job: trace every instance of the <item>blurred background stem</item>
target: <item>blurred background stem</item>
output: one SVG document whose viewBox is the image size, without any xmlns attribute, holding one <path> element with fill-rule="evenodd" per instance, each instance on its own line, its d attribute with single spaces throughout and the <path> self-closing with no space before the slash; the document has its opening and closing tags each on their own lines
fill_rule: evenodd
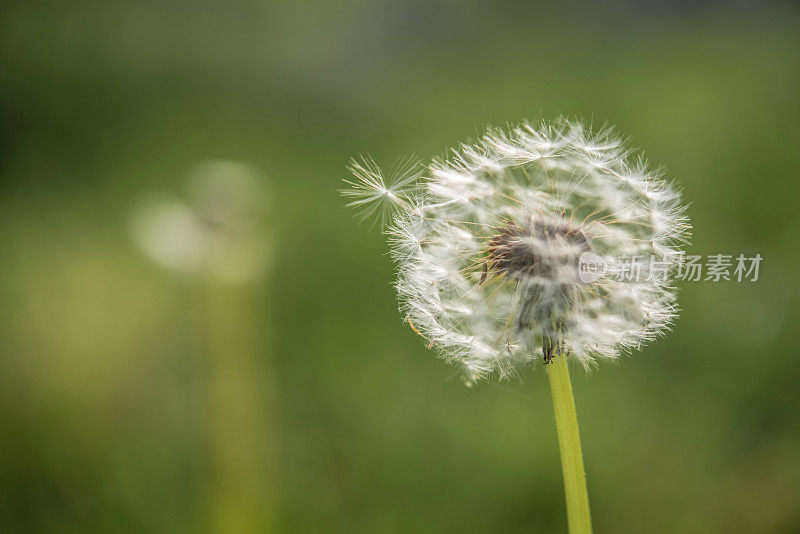
<svg viewBox="0 0 800 534">
<path fill-rule="evenodd" d="M 212 499 L 214 506 L 214 532 L 273 532 L 275 503 L 273 464 L 274 452 L 272 415 L 275 397 L 274 380 L 270 372 L 269 362 L 258 362 L 255 354 L 265 354 L 265 349 L 254 350 L 255 329 L 251 286 L 245 285 L 229 285 L 208 281 L 207 286 L 207 332 L 210 354 L 210 375 L 212 443 L 215 466 Z"/>
<path fill-rule="evenodd" d="M 569 534 L 584 534 L 592 532 L 589 504 L 584 464 L 582 454 L 577 416 L 566 357 L 558 354 L 546 367 L 553 403 L 565 489 Z"/>
</svg>

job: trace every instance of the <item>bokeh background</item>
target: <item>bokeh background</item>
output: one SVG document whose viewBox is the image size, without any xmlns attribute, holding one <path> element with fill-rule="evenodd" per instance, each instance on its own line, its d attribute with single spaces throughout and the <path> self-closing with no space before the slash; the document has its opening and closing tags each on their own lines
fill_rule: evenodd
<svg viewBox="0 0 800 534">
<path fill-rule="evenodd" d="M 564 532 L 566 523 L 552 407 L 541 367 L 523 382 L 466 387 L 401 323 L 391 285 L 392 269 L 381 234 L 357 223 L 337 193 L 349 156 L 366 151 L 384 165 L 412 152 L 427 158 L 491 125 L 566 114 L 614 124 L 683 185 L 695 228 L 693 254 L 761 254 L 764 258 L 758 283 L 682 283 L 682 314 L 671 336 L 618 364 L 604 364 L 592 374 L 573 373 L 596 532 L 800 532 L 800 342 L 798 336 L 800 185 L 800 9 L 791 2 L 656 1 L 583 4 L 431 0 L 406 2 L 102 1 L 3 2 L 0 25 L 0 531 L 14 533 L 175 532 Z M 186 178 L 199 163 L 216 157 L 246 163 L 264 184 L 264 239 L 272 248 L 268 269 L 246 283 L 226 284 L 199 274 L 166 269 L 146 255 L 131 236 L 131 217 L 144 197 L 186 198 Z"/>
</svg>

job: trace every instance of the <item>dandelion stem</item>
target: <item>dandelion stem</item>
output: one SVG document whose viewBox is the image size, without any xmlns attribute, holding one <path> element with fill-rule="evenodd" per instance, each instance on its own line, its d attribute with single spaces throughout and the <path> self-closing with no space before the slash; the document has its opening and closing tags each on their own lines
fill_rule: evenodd
<svg viewBox="0 0 800 534">
<path fill-rule="evenodd" d="M 579 430 L 574 400 L 566 358 L 564 355 L 557 355 L 546 367 L 553 401 L 565 490 L 568 526 L 569 534 L 584 534 L 592 532 L 589 504 L 585 472 L 580 441 Z"/>
<path fill-rule="evenodd" d="M 269 411 L 269 399 L 259 394 L 258 386 L 269 384 L 266 366 L 258 366 L 253 345 L 254 326 L 252 304 L 249 287 L 230 286 L 209 281 L 207 296 L 207 331 L 211 360 L 211 376 L 213 448 L 215 464 L 214 485 L 215 522 L 213 532 L 256 533 L 270 530 L 273 510 L 273 497 L 270 476 L 270 417 L 265 412 Z"/>
</svg>

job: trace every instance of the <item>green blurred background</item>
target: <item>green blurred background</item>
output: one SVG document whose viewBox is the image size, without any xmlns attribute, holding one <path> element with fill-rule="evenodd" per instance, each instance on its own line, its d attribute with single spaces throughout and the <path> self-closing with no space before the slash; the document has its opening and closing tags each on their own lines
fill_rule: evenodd
<svg viewBox="0 0 800 534">
<path fill-rule="evenodd" d="M 406 153 L 429 157 L 493 124 L 568 114 L 614 124 L 683 185 L 695 228 L 693 254 L 760 254 L 765 258 L 758 283 L 685 283 L 681 291 L 682 315 L 671 335 L 623 362 L 573 373 L 596 532 L 800 532 L 800 344 L 798 337 L 800 195 L 800 35 L 797 3 L 633 2 L 606 5 L 471 1 L 259 3 L 250 1 L 120 1 L 3 2 L 0 28 L 0 531 L 5 532 L 564 532 L 566 523 L 552 407 L 541 367 L 524 382 L 467 388 L 401 323 L 391 285 L 392 269 L 381 234 L 358 225 L 337 192 L 349 155 L 367 151 L 385 164 Z M 271 269 L 251 284 L 228 287 L 160 268 L 139 250 L 130 236 L 130 215 L 139 199 L 155 192 L 182 198 L 187 171 L 210 157 L 250 163 L 269 180 L 269 233 L 275 243 Z"/>
</svg>

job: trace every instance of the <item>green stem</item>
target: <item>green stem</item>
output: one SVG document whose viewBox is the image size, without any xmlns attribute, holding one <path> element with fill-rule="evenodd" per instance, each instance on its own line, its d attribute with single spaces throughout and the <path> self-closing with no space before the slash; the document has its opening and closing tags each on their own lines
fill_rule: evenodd
<svg viewBox="0 0 800 534">
<path fill-rule="evenodd" d="M 553 401 L 565 489 L 568 525 L 569 534 L 584 534 L 592 532 L 588 495 L 575 405 L 566 357 L 558 354 L 546 367 Z"/>
<path fill-rule="evenodd" d="M 210 530 L 216 532 L 257 533 L 271 530 L 274 497 L 272 493 L 271 467 L 270 398 L 259 394 L 260 386 L 272 394 L 267 365 L 263 361 L 260 366 L 253 346 L 255 326 L 250 286 L 231 286 L 210 280 L 207 285 L 207 324 L 206 329 L 211 357 L 211 422 L 213 426 L 213 448 L 215 464 L 214 510 L 215 522 Z"/>
</svg>

